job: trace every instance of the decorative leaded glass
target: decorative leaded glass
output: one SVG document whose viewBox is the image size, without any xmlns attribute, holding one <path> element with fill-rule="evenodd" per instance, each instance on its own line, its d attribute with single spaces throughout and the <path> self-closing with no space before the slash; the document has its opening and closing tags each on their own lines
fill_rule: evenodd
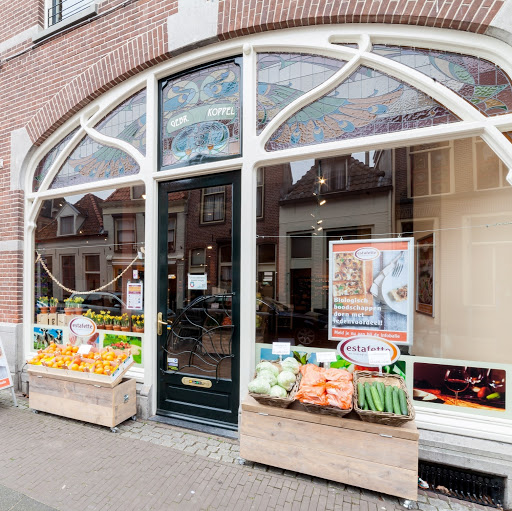
<svg viewBox="0 0 512 511">
<path fill-rule="evenodd" d="M 374 45 L 373 51 L 378 54 L 401 63 L 418 71 L 441 83 L 478 108 L 484 115 L 491 116 L 508 113 L 512 110 L 512 87 L 509 76 L 494 64 L 482 58 L 442 51 L 383 45 Z"/>
<path fill-rule="evenodd" d="M 119 139 L 128 142 L 143 154 L 145 155 L 146 149 L 146 90 L 143 89 L 122 103 L 117 107 L 102 120 L 98 124 L 94 129 L 105 135 Z"/>
<path fill-rule="evenodd" d="M 119 177 L 135 174 L 139 172 L 139 166 L 134 159 L 121 150 L 105 146 L 96 142 L 88 136 L 85 136 L 68 158 L 59 171 L 49 188 L 53 189 Z"/>
<path fill-rule="evenodd" d="M 78 128 L 76 128 L 48 152 L 42 159 L 39 163 L 34 174 L 32 188 L 34 192 L 37 192 L 39 189 L 50 168 L 69 141 L 77 132 Z"/>
<path fill-rule="evenodd" d="M 164 83 L 162 90 L 162 128 L 162 167 L 194 164 L 214 159 L 221 159 L 240 154 L 240 66 L 234 62 L 227 62 L 202 69 L 171 79 Z"/>
<path fill-rule="evenodd" d="M 300 146 L 425 127 L 457 121 L 457 117 L 431 98 L 416 89 L 380 72 L 364 67 L 359 67 L 350 77 L 330 93 L 300 110 L 279 127 L 266 144 L 266 149 L 271 151 Z"/>
<path fill-rule="evenodd" d="M 323 83 L 344 66 L 346 62 L 321 56 L 314 55 L 287 53 L 260 53 L 258 57 L 257 129 L 258 135 L 266 126 L 282 109 L 307 92 Z"/>
</svg>

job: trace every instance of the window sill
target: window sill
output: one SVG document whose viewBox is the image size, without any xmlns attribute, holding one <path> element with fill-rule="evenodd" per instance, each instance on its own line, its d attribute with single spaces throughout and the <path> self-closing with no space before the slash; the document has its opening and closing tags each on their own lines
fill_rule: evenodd
<svg viewBox="0 0 512 511">
<path fill-rule="evenodd" d="M 511 420 L 485 416 L 470 416 L 461 412 L 444 411 L 441 413 L 437 408 L 436 410 L 416 407 L 416 424 L 419 429 L 428 430 L 459 435 L 487 440 L 490 440 L 512 444 L 512 435 Z"/>
<path fill-rule="evenodd" d="M 93 16 L 98 13 L 98 3 L 92 3 L 86 8 L 80 12 L 43 30 L 37 34 L 37 36 L 33 37 L 33 42 L 36 43 L 51 36 L 52 35 L 61 31 L 77 23 Z"/>
</svg>

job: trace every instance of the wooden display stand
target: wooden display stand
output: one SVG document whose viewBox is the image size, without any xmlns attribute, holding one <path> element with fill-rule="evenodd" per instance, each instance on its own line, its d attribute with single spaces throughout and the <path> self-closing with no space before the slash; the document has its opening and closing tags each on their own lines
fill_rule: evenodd
<svg viewBox="0 0 512 511">
<path fill-rule="evenodd" d="M 113 387 L 96 385 L 93 381 L 81 382 L 55 378 L 48 374 L 44 375 L 31 372 L 29 376 L 29 405 L 32 409 L 113 428 L 122 422 L 136 415 L 136 383 L 134 379 L 120 379 Z"/>
<path fill-rule="evenodd" d="M 419 434 L 413 421 L 399 427 L 394 427 L 364 422 L 353 412 L 343 418 L 306 412 L 298 402 L 286 409 L 261 405 L 248 395 L 242 403 L 240 438 L 240 455 L 244 459 L 335 481 L 412 500 L 417 500 L 418 476 L 418 444 Z"/>
</svg>

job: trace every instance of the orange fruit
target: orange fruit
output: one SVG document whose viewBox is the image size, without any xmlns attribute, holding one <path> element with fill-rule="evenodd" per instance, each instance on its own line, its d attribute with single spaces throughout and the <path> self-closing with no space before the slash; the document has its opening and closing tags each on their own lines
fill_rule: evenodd
<svg viewBox="0 0 512 511">
<path fill-rule="evenodd" d="M 73 346 L 72 349 L 73 353 L 77 353 L 79 348 L 77 347 L 79 346 Z"/>
<path fill-rule="evenodd" d="M 70 368 L 71 370 L 76 371 L 80 368 L 79 367 L 78 364 L 74 363 L 76 364 L 72 364 Z"/>
</svg>

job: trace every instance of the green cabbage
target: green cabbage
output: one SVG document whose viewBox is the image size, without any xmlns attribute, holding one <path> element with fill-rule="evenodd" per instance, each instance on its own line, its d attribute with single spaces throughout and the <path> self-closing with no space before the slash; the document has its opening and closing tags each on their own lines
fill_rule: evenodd
<svg viewBox="0 0 512 511">
<path fill-rule="evenodd" d="M 263 370 L 267 369 L 274 373 L 276 377 L 277 377 L 279 373 L 279 369 L 276 365 L 266 361 L 262 362 L 260 362 L 256 367 L 256 372 L 258 373 Z"/>
<path fill-rule="evenodd" d="M 269 382 L 270 386 L 276 385 L 277 383 L 277 378 L 275 374 L 269 370 L 267 369 L 263 369 L 258 373 L 257 378 L 265 380 Z"/>
<path fill-rule="evenodd" d="M 301 365 L 295 358 L 291 357 L 288 357 L 282 361 L 281 364 L 283 371 L 290 371 L 294 373 L 294 374 L 298 374 Z"/>
<path fill-rule="evenodd" d="M 248 384 L 248 388 L 249 392 L 259 394 L 269 394 L 271 389 L 271 386 L 268 381 L 264 380 L 265 379 L 256 378 Z"/>
<path fill-rule="evenodd" d="M 279 375 L 277 379 L 278 385 L 280 385 L 284 389 L 288 391 L 290 391 L 295 383 L 296 379 L 296 375 L 292 372 L 291 371 L 283 370 Z"/>
<path fill-rule="evenodd" d="M 285 398 L 287 397 L 287 393 L 285 389 L 279 385 L 274 385 L 270 390 L 270 396 L 275 397 L 281 398 Z"/>
</svg>

